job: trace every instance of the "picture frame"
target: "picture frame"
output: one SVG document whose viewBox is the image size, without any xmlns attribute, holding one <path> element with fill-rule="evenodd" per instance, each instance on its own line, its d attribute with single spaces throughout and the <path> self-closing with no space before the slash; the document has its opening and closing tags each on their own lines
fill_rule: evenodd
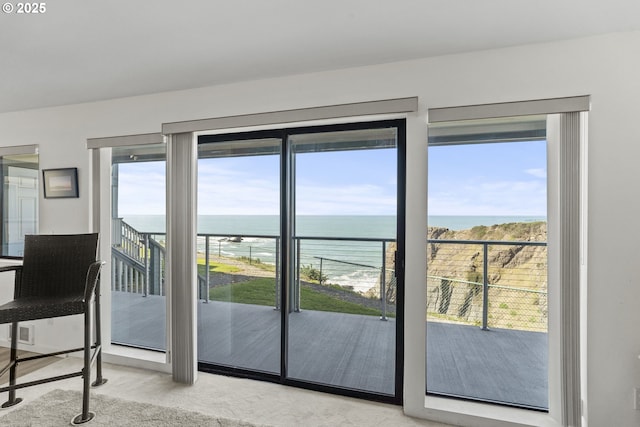
<svg viewBox="0 0 640 427">
<path fill-rule="evenodd" d="M 51 169 L 43 170 L 43 189 L 45 198 L 79 198 L 77 168 L 60 168 L 58 169 Z"/>
</svg>

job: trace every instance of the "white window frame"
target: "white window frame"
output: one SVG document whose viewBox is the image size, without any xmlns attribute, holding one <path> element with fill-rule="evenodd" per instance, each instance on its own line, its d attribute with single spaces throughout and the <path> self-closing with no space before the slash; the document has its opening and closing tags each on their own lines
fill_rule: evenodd
<svg viewBox="0 0 640 427">
<path fill-rule="evenodd" d="M 103 308 L 101 312 L 102 319 L 103 357 L 106 362 L 170 373 L 172 369 L 170 357 L 170 352 L 158 352 L 122 346 L 111 345 L 111 238 L 112 234 L 111 205 L 111 169 L 112 147 L 136 146 L 165 143 L 165 137 L 159 133 L 142 134 L 87 139 L 85 147 L 91 151 L 91 219 L 92 231 L 108 237 L 99 240 L 99 255 L 107 264 L 106 268 L 102 268 L 101 279 L 105 285 L 100 289 L 103 296 L 101 303 Z M 169 331 L 170 319 L 169 303 L 170 299 L 170 291 L 167 287 L 167 311 L 166 330 Z M 167 349 L 170 344 L 170 334 L 167 333 Z"/>
<path fill-rule="evenodd" d="M 586 130 L 587 112 L 590 107 L 590 96 L 434 109 L 428 110 L 428 123 L 546 114 L 547 120 L 549 202 L 548 207 L 549 240 L 548 244 L 549 274 L 549 413 L 544 413 L 523 409 L 425 395 L 426 383 L 426 303 L 426 245 L 427 225 L 427 157 L 428 141 L 425 112 L 415 115 L 407 122 L 407 189 L 406 250 L 409 255 L 406 262 L 405 347 L 405 366 L 404 412 L 408 415 L 453 424 L 481 426 L 580 426 L 582 422 L 582 408 L 586 403 L 586 382 L 584 353 L 586 326 L 584 311 L 586 300 L 586 193 L 587 181 Z"/>
</svg>

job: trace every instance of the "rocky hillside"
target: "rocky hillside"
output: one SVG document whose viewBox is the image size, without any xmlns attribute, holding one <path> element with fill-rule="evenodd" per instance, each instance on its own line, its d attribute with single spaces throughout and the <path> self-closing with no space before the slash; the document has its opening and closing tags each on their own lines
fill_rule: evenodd
<svg viewBox="0 0 640 427">
<path fill-rule="evenodd" d="M 500 224 L 491 226 L 477 226 L 470 229 L 456 231 L 438 227 L 428 227 L 427 266 L 427 309 L 429 319 L 477 324 L 481 324 L 483 307 L 484 247 L 483 243 L 439 243 L 434 240 L 459 241 L 475 241 L 502 242 L 487 244 L 487 275 L 489 286 L 489 305 L 488 310 L 489 326 L 533 330 L 546 330 L 547 316 L 547 246 L 534 246 L 501 244 L 505 242 L 547 242 L 547 222 L 528 222 Z M 391 265 L 396 245 L 390 245 L 387 254 L 387 265 Z M 389 283 L 388 300 L 395 302 L 394 283 Z"/>
<path fill-rule="evenodd" d="M 488 244 L 488 278 L 490 284 L 537 290 L 546 290 L 546 246 L 532 246 Z M 473 244 L 429 243 L 427 251 L 427 261 L 428 275 L 482 283 L 483 273 L 483 244 Z M 547 242 L 547 222 L 532 222 L 530 223 L 511 223 L 488 226 L 477 226 L 467 230 L 454 231 L 445 228 L 433 227 L 428 228 L 428 240 L 516 241 L 523 242 Z"/>
<path fill-rule="evenodd" d="M 543 222 L 526 223 L 511 223 L 488 226 L 478 226 L 468 230 L 454 231 L 442 228 L 429 228 L 428 235 L 429 240 L 463 240 L 501 242 L 500 244 L 486 244 L 487 256 L 487 277 L 489 285 L 487 315 L 489 328 L 502 328 L 547 331 L 547 247 L 503 244 L 508 241 L 529 242 L 547 242 L 547 224 Z M 481 325 L 483 316 L 484 244 L 437 243 L 433 241 L 427 245 L 427 311 L 429 320 L 453 321 Z"/>
</svg>

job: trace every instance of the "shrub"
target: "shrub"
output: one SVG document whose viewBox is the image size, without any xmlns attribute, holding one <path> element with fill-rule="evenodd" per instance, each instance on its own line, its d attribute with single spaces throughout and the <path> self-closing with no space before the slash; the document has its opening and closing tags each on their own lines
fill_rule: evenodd
<svg viewBox="0 0 640 427">
<path fill-rule="evenodd" d="M 328 277 L 320 272 L 320 270 L 316 269 L 310 264 L 308 265 L 303 265 L 300 269 L 300 274 L 305 277 L 309 280 L 316 281 L 319 283 L 326 282 L 328 279 Z"/>
</svg>

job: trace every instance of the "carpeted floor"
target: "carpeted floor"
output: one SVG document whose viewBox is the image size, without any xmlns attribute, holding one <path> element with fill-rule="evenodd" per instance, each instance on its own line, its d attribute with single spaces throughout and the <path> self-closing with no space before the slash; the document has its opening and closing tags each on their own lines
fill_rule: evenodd
<svg viewBox="0 0 640 427">
<path fill-rule="evenodd" d="M 177 408 L 172 408 L 134 402 L 92 393 L 90 410 L 98 415 L 88 425 L 97 427 L 102 426 L 134 426 L 138 427 L 185 426 L 238 427 L 255 427 L 255 424 L 224 418 L 208 416 L 200 413 Z M 47 427 L 68 426 L 73 418 L 81 412 L 82 392 L 56 389 L 31 402 L 25 404 L 0 419 L 0 424 L 15 427 Z"/>
<path fill-rule="evenodd" d="M 95 402 L 102 397 L 137 403 L 141 407 L 149 407 L 156 418 L 151 426 L 167 426 L 173 424 L 165 422 L 157 407 L 192 411 L 207 417 L 207 425 L 220 426 L 215 419 L 241 420 L 245 423 L 237 426 L 320 427 L 334 426 L 347 427 L 389 426 L 398 427 L 444 427 L 444 424 L 416 419 L 404 414 L 401 407 L 306 390 L 267 382 L 208 374 L 199 372 L 197 382 L 192 385 L 174 383 L 171 374 L 104 363 L 104 376 L 109 381 L 104 385 L 91 390 L 91 410 L 97 412 L 97 418 L 86 426 L 106 425 L 113 427 L 124 425 L 145 425 L 137 421 L 127 424 L 130 413 L 119 410 L 116 418 L 107 419 L 104 411 Z M 25 400 L 22 404 L 11 408 L 0 410 L 0 426 L 69 426 L 71 418 L 81 411 L 80 391 L 83 382 L 77 377 L 21 389 L 17 395 Z M 46 418 L 34 410 L 28 409 L 17 418 L 13 413 L 29 407 L 41 397 L 57 389 L 78 392 L 73 403 L 54 405 L 67 408 L 67 412 L 57 419 L 50 418 L 55 410 L 45 410 Z M 24 382 L 79 371 L 82 367 L 82 359 L 69 356 L 22 377 Z M 203 424 L 179 422 L 178 427 Z M 0 396 L 0 404 L 7 396 L 3 392 Z M 22 424 L 11 421 L 18 419 Z"/>
</svg>

